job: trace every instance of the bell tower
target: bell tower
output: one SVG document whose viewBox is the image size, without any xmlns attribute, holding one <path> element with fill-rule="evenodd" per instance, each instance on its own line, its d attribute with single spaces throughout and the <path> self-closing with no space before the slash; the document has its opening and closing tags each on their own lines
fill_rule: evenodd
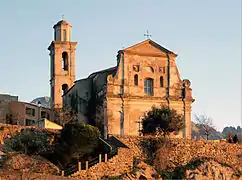
<svg viewBox="0 0 242 180">
<path fill-rule="evenodd" d="M 69 88 L 73 86 L 75 79 L 75 53 L 77 42 L 71 42 L 71 32 L 72 26 L 67 22 L 63 20 L 62 20 L 55 24 L 54 27 L 54 40 L 53 40 L 48 48 L 50 57 L 50 83 L 51 93 L 52 107 L 55 108 L 62 108 L 62 95 L 66 92 L 67 92 Z"/>
</svg>

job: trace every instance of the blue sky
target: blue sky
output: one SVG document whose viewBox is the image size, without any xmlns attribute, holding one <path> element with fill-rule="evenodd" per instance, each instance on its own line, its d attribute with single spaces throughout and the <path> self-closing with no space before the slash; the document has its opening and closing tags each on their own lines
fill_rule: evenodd
<svg viewBox="0 0 242 180">
<path fill-rule="evenodd" d="M 148 29 L 154 41 L 178 54 L 177 63 L 180 71 L 181 77 L 190 79 L 192 83 L 193 95 L 196 100 L 193 106 L 193 113 L 210 115 L 215 125 L 219 130 L 228 125 L 241 125 L 241 0 L 230 1 L 226 0 L 204 0 L 200 1 L 188 0 L 172 0 L 168 1 L 162 0 L 126 0 L 118 1 L 108 0 L 104 1 L 94 0 L 86 1 L 74 0 L 70 1 L 60 0 L 43 0 L 39 1 L 27 0 L 13 0 L 11 1 L 1 1 L 0 8 L 1 26 L 0 30 L 1 40 L 0 46 L 1 78 L 0 93 L 18 95 L 21 101 L 30 101 L 39 96 L 49 96 L 49 57 L 47 48 L 53 38 L 53 25 L 61 19 L 61 15 L 64 14 L 65 19 L 73 25 L 72 40 L 78 42 L 76 54 L 76 71 L 77 79 L 85 77 L 92 72 L 112 66 L 116 64 L 116 55 L 118 50 L 135 44 L 141 41 L 145 40 L 144 33 Z"/>
</svg>

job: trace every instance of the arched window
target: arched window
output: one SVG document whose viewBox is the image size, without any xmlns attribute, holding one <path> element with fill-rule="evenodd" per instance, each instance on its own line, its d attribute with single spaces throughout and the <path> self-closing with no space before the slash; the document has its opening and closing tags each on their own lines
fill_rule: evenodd
<svg viewBox="0 0 242 180">
<path fill-rule="evenodd" d="M 68 90 L 68 85 L 67 84 L 63 84 L 62 87 L 62 95 L 64 95 Z"/>
<path fill-rule="evenodd" d="M 63 71 L 68 71 L 68 53 L 67 52 L 63 52 L 62 55 L 62 67 Z"/>
<path fill-rule="evenodd" d="M 136 73 L 134 76 L 134 85 L 136 85 L 137 87 L 138 83 L 138 75 Z"/>
<path fill-rule="evenodd" d="M 164 83 L 163 76 L 160 76 L 160 87 L 164 87 Z"/>
<path fill-rule="evenodd" d="M 153 79 L 151 78 L 149 78 L 145 80 L 144 83 L 144 91 L 147 95 L 152 96 L 153 96 Z"/>
<path fill-rule="evenodd" d="M 63 30 L 64 41 L 67 41 L 67 34 L 66 30 Z"/>
</svg>

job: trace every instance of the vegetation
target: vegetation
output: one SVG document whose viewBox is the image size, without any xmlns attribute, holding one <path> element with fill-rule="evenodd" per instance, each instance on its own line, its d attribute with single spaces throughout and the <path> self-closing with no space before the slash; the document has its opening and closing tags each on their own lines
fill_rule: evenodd
<svg viewBox="0 0 242 180">
<path fill-rule="evenodd" d="M 97 147 L 100 135 L 100 134 L 97 128 L 89 125 L 82 122 L 82 123 L 67 124 L 63 129 L 61 133 L 61 141 L 69 146 L 70 151 L 79 157 L 83 155 L 84 154 L 88 154 L 92 152 L 94 148 L 96 148 Z"/>
<path fill-rule="evenodd" d="M 242 128 L 239 126 L 237 126 L 237 130 L 235 127 L 229 126 L 231 127 L 225 127 L 222 132 L 222 133 L 224 136 L 224 138 L 228 138 L 229 134 L 234 135 L 236 135 L 237 134 L 240 141 L 242 140 Z"/>
<path fill-rule="evenodd" d="M 158 138 L 153 137 L 147 138 L 142 139 L 139 144 L 142 148 L 146 155 L 147 154 L 146 160 L 145 162 L 151 165 L 153 164 L 156 157 L 156 152 L 162 147 L 164 149 L 170 148 L 172 145 L 171 140 L 169 138 L 160 136 L 162 137 L 156 137 Z"/>
<path fill-rule="evenodd" d="M 54 123 L 55 122 L 61 125 L 61 126 L 65 126 L 67 124 L 72 123 L 76 123 L 78 120 L 76 112 L 70 109 L 65 108 L 64 110 L 64 108 L 58 109 L 53 108 L 52 110 L 51 108 L 51 113 L 53 117 L 52 118 L 54 119 Z"/>
<path fill-rule="evenodd" d="M 172 132 L 177 131 L 179 131 L 179 129 L 183 128 L 185 124 L 184 120 L 184 116 L 177 113 L 176 110 L 170 109 L 169 107 L 165 106 L 157 107 L 153 106 L 151 110 L 148 112 L 143 121 L 143 133 L 146 134 L 153 134 L 157 132 L 157 131 L 161 132 L 164 136 L 168 135 Z"/>
<path fill-rule="evenodd" d="M 97 128 L 90 125 L 83 123 L 85 122 L 79 122 L 81 123 L 75 122 L 77 123 L 69 123 L 64 126 L 58 138 L 57 144 L 55 145 L 55 149 L 53 153 L 51 154 L 47 154 L 47 158 L 53 162 L 53 163 L 58 165 L 61 167 L 65 167 L 69 164 L 73 162 L 73 159 L 76 162 L 77 159 L 81 159 L 82 157 L 90 155 L 98 145 L 100 134 L 99 130 Z"/>
<path fill-rule="evenodd" d="M 19 151 L 25 154 L 31 155 L 35 154 L 39 154 L 46 151 L 49 149 L 50 143 L 47 133 L 47 132 L 35 129 L 26 129 L 18 133 L 14 136 L 13 136 L 11 140 L 7 141 L 5 145 L 8 149 L 16 151 Z"/>
<path fill-rule="evenodd" d="M 75 159 L 75 164 L 77 159 L 88 156 L 97 148 L 99 141 L 100 133 L 97 128 L 87 124 L 83 122 L 77 122 L 77 116 L 73 111 L 59 110 L 55 114 L 59 121 L 63 125 L 63 129 L 59 132 L 51 133 L 46 130 L 42 130 L 34 128 L 28 129 L 22 129 L 21 132 L 13 134 L 5 145 L 8 150 L 20 152 L 29 155 L 40 155 L 46 158 L 55 164 L 62 168 L 66 166 L 70 163 Z"/>
<path fill-rule="evenodd" d="M 209 136 L 212 130 L 213 130 L 212 126 L 213 127 L 212 119 L 210 117 L 203 115 L 195 115 L 195 120 L 198 126 L 200 126 L 202 129 L 202 134 L 206 135 L 206 138 L 208 141 L 209 137 Z"/>
</svg>

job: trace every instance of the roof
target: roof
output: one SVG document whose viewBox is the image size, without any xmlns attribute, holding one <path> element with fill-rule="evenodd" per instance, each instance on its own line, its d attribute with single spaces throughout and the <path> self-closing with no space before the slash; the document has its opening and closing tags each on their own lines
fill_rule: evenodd
<svg viewBox="0 0 242 180">
<path fill-rule="evenodd" d="M 66 25 L 70 25 L 71 26 L 68 22 L 64 20 L 61 20 L 57 22 L 53 27 L 54 28 L 59 25 L 63 25 L 61 24 Z"/>
<path fill-rule="evenodd" d="M 40 105 L 43 107 L 48 108 L 52 107 L 51 106 L 51 98 L 46 96 L 44 97 L 40 97 L 36 98 L 30 102 L 31 104 Z"/>
<path fill-rule="evenodd" d="M 0 94 L 0 100 L 9 101 L 18 101 L 18 96 L 15 96 L 7 94 Z"/>
<path fill-rule="evenodd" d="M 116 72 L 117 68 L 117 66 L 113 66 L 115 67 L 110 67 L 110 68 L 98 71 L 93 73 L 88 76 L 88 78 L 93 78 L 97 75 L 101 74 L 106 73 L 110 74 Z"/>
<path fill-rule="evenodd" d="M 129 47 L 123 50 L 123 51 L 132 49 L 132 48 L 143 45 L 148 43 L 162 52 L 169 53 L 167 54 L 172 54 L 176 56 L 178 55 L 176 54 L 175 53 L 160 45 L 154 41 L 150 39 L 148 39 L 139 43 Z"/>
<path fill-rule="evenodd" d="M 20 104 L 25 105 L 32 106 L 44 109 L 50 109 L 50 108 L 42 106 L 43 105 L 39 105 L 32 103 L 20 101 L 13 101 L 10 103 L 15 104 Z"/>
</svg>

